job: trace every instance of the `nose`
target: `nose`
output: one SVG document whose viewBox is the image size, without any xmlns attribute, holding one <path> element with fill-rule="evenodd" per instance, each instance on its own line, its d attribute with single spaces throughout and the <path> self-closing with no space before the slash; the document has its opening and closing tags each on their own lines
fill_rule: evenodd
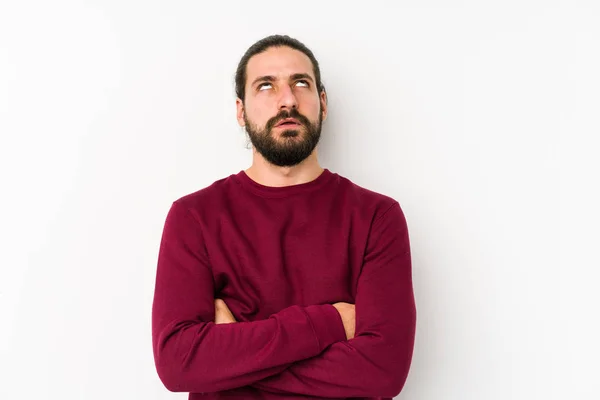
<svg viewBox="0 0 600 400">
<path fill-rule="evenodd" d="M 281 85 L 280 95 L 278 100 L 279 109 L 283 109 L 285 108 L 289 109 L 296 108 L 298 106 L 296 97 L 291 87 L 287 85 Z"/>
</svg>

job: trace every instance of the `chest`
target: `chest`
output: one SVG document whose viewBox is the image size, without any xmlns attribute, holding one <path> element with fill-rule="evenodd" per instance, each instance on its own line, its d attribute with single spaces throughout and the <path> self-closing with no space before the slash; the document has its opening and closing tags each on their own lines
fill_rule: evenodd
<svg viewBox="0 0 600 400">
<path fill-rule="evenodd" d="M 298 209 L 286 214 L 279 213 L 271 215 L 226 215 L 219 218 L 212 231 L 217 233 L 207 244 L 215 286 L 215 296 L 224 299 L 238 321 L 250 321 L 268 318 L 272 314 L 292 305 L 330 304 L 341 301 L 354 302 L 356 284 L 361 270 L 367 232 L 360 223 L 342 214 L 341 210 L 319 213 L 307 209 L 303 211 Z"/>
</svg>

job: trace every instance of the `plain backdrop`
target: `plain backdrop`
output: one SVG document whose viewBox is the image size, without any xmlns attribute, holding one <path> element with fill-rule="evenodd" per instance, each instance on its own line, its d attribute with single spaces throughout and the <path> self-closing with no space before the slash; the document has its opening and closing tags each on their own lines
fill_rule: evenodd
<svg viewBox="0 0 600 400">
<path fill-rule="evenodd" d="M 150 324 L 157 252 L 166 212 L 173 200 L 251 165 L 251 151 L 235 119 L 234 70 L 243 52 L 256 40 L 274 33 L 288 34 L 308 44 L 320 62 L 331 108 L 319 148 L 321 164 L 363 186 L 397 198 L 406 214 L 411 236 L 418 317 L 417 337 L 411 372 L 399 400 L 599 399 L 600 334 L 598 142 L 600 101 L 600 4 L 596 1 L 301 1 L 15 1 L 0 1 L 0 400 L 44 399 L 81 400 L 184 399 L 187 395 L 168 392 L 160 383 L 153 365 Z"/>
</svg>

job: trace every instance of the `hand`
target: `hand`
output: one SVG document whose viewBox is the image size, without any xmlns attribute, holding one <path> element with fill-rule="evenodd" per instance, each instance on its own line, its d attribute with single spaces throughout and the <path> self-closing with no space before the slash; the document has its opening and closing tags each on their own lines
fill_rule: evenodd
<svg viewBox="0 0 600 400">
<path fill-rule="evenodd" d="M 342 302 L 339 302 L 332 305 L 337 309 L 337 311 L 340 313 L 346 334 L 348 340 L 354 338 L 355 334 L 355 306 L 356 305 Z"/>
<path fill-rule="evenodd" d="M 215 302 L 215 324 L 233 323 L 237 322 L 234 317 L 230 310 L 226 304 L 222 299 L 216 298 L 214 304 Z"/>
</svg>

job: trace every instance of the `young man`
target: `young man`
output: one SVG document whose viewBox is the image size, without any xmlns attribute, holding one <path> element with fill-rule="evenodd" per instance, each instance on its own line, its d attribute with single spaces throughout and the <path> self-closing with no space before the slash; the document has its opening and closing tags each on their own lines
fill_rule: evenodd
<svg viewBox="0 0 600 400">
<path fill-rule="evenodd" d="M 392 398 L 401 391 L 409 370 L 413 350 L 416 315 L 411 276 L 411 256 L 406 222 L 399 203 L 390 197 L 365 189 L 319 165 L 316 147 L 320 137 L 322 121 L 327 117 L 327 101 L 318 63 L 311 51 L 298 41 L 287 36 L 270 36 L 251 46 L 241 60 L 236 74 L 237 120 L 246 130 L 253 145 L 253 164 L 248 168 L 174 201 L 168 213 L 160 246 L 153 309 L 153 348 L 158 375 L 169 391 L 190 392 L 189 399 Z"/>
</svg>

